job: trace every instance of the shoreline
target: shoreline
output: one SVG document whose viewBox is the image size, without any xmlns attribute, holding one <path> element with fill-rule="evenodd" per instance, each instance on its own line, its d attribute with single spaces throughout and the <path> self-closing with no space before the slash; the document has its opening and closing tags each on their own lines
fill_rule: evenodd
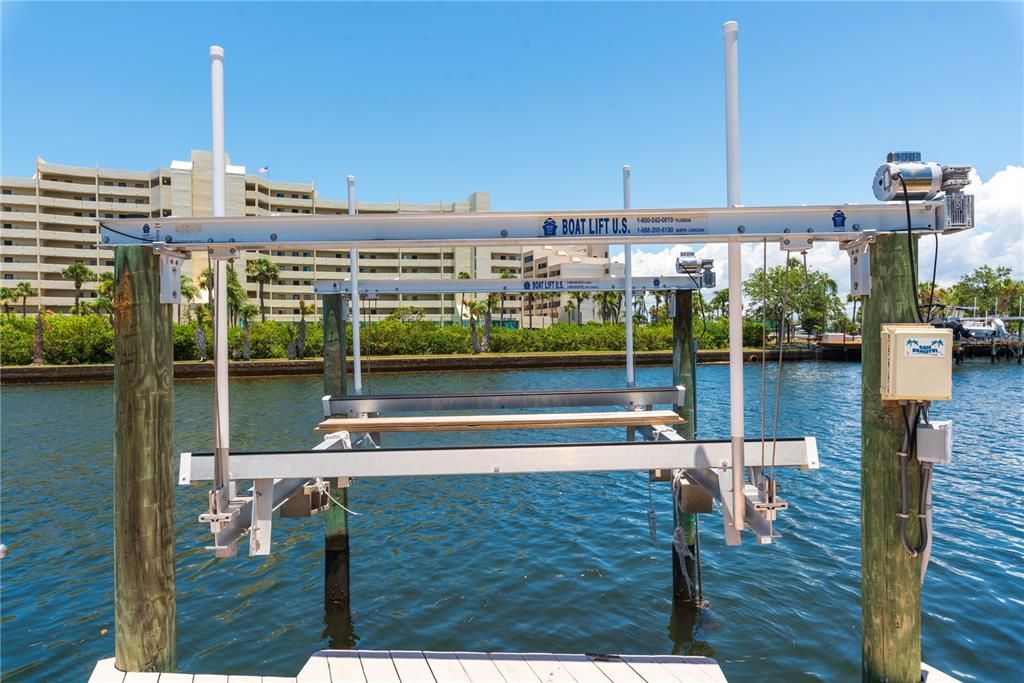
<svg viewBox="0 0 1024 683">
<path fill-rule="evenodd" d="M 545 352 L 524 354 L 518 353 L 502 354 L 364 357 L 363 366 L 376 373 L 422 372 L 480 370 L 557 369 L 625 366 L 624 352 Z M 107 382 L 113 380 L 114 364 L 93 364 L 89 365 L 46 365 L 12 366 L 0 368 L 0 385 L 82 382 Z M 276 359 L 229 362 L 229 374 L 233 377 L 260 377 L 321 375 L 323 371 L 322 357 L 299 360 Z M 213 361 L 176 361 L 174 365 L 174 379 L 212 379 L 214 372 Z M 640 366 L 671 365 L 672 351 L 653 351 L 635 353 L 635 365 Z M 786 350 L 783 358 L 787 361 L 828 360 L 844 360 L 815 349 Z M 728 361 L 728 350 L 698 351 L 697 363 L 724 363 Z M 744 349 L 744 362 L 759 361 L 762 352 L 758 349 Z M 353 364 L 350 357 L 347 364 L 350 372 Z M 769 359 L 775 359 L 775 353 L 770 351 Z"/>
</svg>

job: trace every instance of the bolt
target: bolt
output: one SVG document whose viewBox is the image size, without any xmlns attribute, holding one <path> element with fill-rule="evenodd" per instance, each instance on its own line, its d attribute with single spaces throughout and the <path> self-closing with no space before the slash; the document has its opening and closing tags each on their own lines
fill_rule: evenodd
<svg viewBox="0 0 1024 683">
<path fill-rule="evenodd" d="M 746 229 L 744 225 L 739 225 L 737 229 L 738 232 L 741 233 L 745 233 Z"/>
</svg>

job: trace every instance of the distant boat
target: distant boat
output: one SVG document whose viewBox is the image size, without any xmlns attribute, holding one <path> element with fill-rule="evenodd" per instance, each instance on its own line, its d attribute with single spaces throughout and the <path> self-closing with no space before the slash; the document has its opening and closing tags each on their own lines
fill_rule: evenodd
<svg viewBox="0 0 1024 683">
<path fill-rule="evenodd" d="M 994 339 L 1005 338 L 1009 336 L 1007 330 L 1003 321 L 999 318 L 991 317 L 993 318 L 965 318 L 962 322 L 965 329 L 970 332 L 972 338 L 979 339 Z"/>
</svg>

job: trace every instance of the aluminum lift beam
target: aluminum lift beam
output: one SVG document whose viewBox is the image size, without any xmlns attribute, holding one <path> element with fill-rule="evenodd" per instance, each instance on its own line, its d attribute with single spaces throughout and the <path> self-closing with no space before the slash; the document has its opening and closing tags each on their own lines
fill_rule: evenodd
<svg viewBox="0 0 1024 683">
<path fill-rule="evenodd" d="M 166 243 L 181 251 L 203 251 L 217 244 L 236 251 L 298 247 L 338 249 L 408 246 L 438 247 L 440 243 L 459 245 L 530 245 L 596 243 L 623 244 L 690 242 L 780 242 L 793 237 L 832 241 L 853 240 L 865 231 L 894 232 L 908 229 L 903 204 L 890 203 L 869 205 L 845 204 L 806 206 L 705 208 L 697 209 L 650 209 L 503 213 L 279 216 L 136 219 L 106 219 L 99 221 L 103 245 L 136 245 L 141 242 Z M 948 198 L 910 203 L 913 230 L 953 232 L 972 227 L 973 216 L 956 224 L 947 208 Z"/>
</svg>

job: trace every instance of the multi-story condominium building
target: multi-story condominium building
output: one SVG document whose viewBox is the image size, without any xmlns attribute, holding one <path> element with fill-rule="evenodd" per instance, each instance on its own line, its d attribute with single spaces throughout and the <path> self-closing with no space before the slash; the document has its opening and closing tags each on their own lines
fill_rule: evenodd
<svg viewBox="0 0 1024 683">
<path fill-rule="evenodd" d="M 545 245 L 524 248 L 523 261 L 523 278 L 566 280 L 608 277 L 624 277 L 624 267 L 622 263 L 614 263 L 609 260 L 607 247 L 598 245 L 584 246 L 560 246 Z M 600 320 L 600 308 L 594 300 L 589 298 L 579 300 L 570 293 L 553 289 L 524 294 L 522 304 L 523 325 L 529 327 L 545 327 L 554 321 L 575 322 L 581 319 L 585 322 Z"/>
<path fill-rule="evenodd" d="M 169 167 L 148 171 L 127 171 L 53 164 L 37 159 L 35 174 L 30 178 L 0 178 L 0 209 L 2 244 L 1 285 L 13 287 L 23 280 L 32 283 L 40 293 L 27 301 L 31 311 L 39 307 L 60 312 L 70 311 L 74 302 L 74 284 L 61 275 L 65 268 L 79 260 L 98 274 L 113 270 L 113 250 L 99 246 L 97 218 L 199 216 L 212 214 L 211 182 L 212 168 L 210 152 L 192 151 L 189 161 L 172 161 Z M 521 276 L 521 248 L 459 247 L 401 249 L 384 247 L 361 250 L 359 268 L 363 279 L 400 277 L 456 279 L 461 271 L 478 278 L 500 277 L 503 270 Z M 228 215 L 262 215 L 275 213 L 318 214 L 347 214 L 347 202 L 322 198 L 315 184 L 284 182 L 246 173 L 245 167 L 227 164 L 226 209 Z M 279 280 L 264 286 L 267 317 L 285 320 L 297 319 L 300 300 L 318 306 L 312 291 L 313 280 L 347 278 L 350 265 L 347 251 L 275 250 L 263 253 L 280 266 Z M 440 322 L 458 321 L 461 317 L 458 295 L 408 295 L 369 297 L 362 308 L 368 320 L 381 319 L 400 307 L 418 307 L 426 318 Z M 490 194 L 475 191 L 463 202 L 420 204 L 359 202 L 358 213 L 436 212 L 440 213 L 490 211 Z M 257 284 L 246 280 L 244 262 L 235 265 L 252 303 L 257 303 Z M 504 301 L 504 316 L 519 319 L 519 300 Z M 185 269 L 196 276 L 209 265 L 199 255 Z M 83 285 L 84 300 L 97 297 L 97 282 Z"/>
</svg>

